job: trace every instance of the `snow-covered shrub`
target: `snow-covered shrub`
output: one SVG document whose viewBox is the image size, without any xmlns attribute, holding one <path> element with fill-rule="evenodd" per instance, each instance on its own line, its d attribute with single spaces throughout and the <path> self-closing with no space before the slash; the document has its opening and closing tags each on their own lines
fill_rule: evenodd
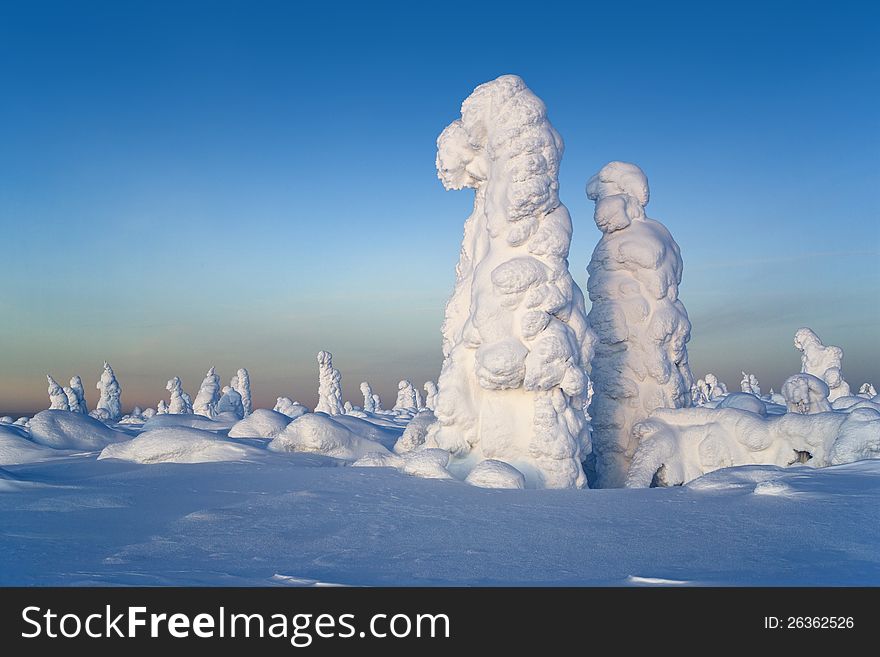
<svg viewBox="0 0 880 657">
<path fill-rule="evenodd" d="M 678 296 L 683 266 L 679 247 L 666 227 L 645 215 L 649 192 L 647 177 L 637 165 L 623 162 L 610 162 L 587 183 L 587 196 L 596 202 L 594 218 L 603 235 L 593 253 L 589 266 L 588 290 L 592 305 L 589 315 L 590 326 L 598 337 L 592 368 L 594 394 L 589 411 L 593 432 L 592 441 L 599 487 L 618 487 L 624 484 L 630 462 L 638 444 L 632 428 L 658 407 L 679 408 L 691 405 L 692 376 L 686 349 L 691 327 L 686 311 Z"/>
<path fill-rule="evenodd" d="M 461 118 L 451 123 L 438 138 L 437 170 L 446 189 L 475 189 L 473 212 L 466 221 L 453 294 L 447 304 L 442 332 L 444 358 L 434 410 L 437 419 L 425 444 L 450 451 L 456 459 L 479 460 L 490 457 L 517 465 L 526 463 L 535 487 L 561 488 L 587 485 L 581 462 L 588 451 L 589 435 L 582 407 L 588 380 L 585 368 L 590 358 L 593 340 L 586 321 L 583 295 L 569 273 L 567 260 L 572 228 L 569 213 L 558 197 L 558 171 L 563 149 L 562 140 L 547 118 L 545 106 L 517 76 L 506 75 L 478 87 L 461 105 Z"/>
</svg>

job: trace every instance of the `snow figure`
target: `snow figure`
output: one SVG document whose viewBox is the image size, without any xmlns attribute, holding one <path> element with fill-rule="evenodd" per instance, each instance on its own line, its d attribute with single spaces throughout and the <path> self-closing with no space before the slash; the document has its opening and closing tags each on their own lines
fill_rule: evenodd
<svg viewBox="0 0 880 657">
<path fill-rule="evenodd" d="M 430 428 L 425 445 L 446 450 L 467 468 L 486 458 L 507 462 L 523 472 L 530 487 L 549 488 L 583 487 L 587 484 L 581 463 L 589 448 L 589 434 L 582 409 L 588 378 L 585 369 L 592 353 L 593 338 L 586 321 L 583 295 L 569 273 L 567 260 L 572 228 L 569 213 L 558 197 L 558 171 L 564 142 L 549 122 L 544 105 L 516 75 L 506 75 L 478 87 L 461 105 L 461 119 L 452 122 L 438 138 L 437 166 L 439 178 L 447 190 L 475 189 L 473 211 L 465 224 L 454 289 L 446 307 L 442 330 L 444 359 L 434 409 L 437 420 Z"/>
<path fill-rule="evenodd" d="M 160 400 L 157 406 L 156 413 L 158 415 L 168 414 L 169 412 L 167 403 L 163 400 Z"/>
<path fill-rule="evenodd" d="M 314 412 L 321 412 L 331 415 L 339 415 L 344 413 L 341 389 L 341 373 L 332 366 L 332 353 L 323 350 L 318 353 L 317 357 L 319 368 L 319 400 Z"/>
<path fill-rule="evenodd" d="M 822 379 L 807 373 L 800 373 L 790 377 L 783 383 L 782 392 L 788 411 L 803 414 L 813 414 L 832 410 L 828 400 L 829 390 L 827 385 Z"/>
<path fill-rule="evenodd" d="M 216 407 L 220 397 L 220 378 L 216 375 L 214 367 L 211 367 L 206 374 L 194 401 L 193 406 L 193 413 L 204 416 L 209 418 L 213 418 L 217 412 Z"/>
<path fill-rule="evenodd" d="M 796 331 L 794 339 L 794 345 L 802 354 L 802 367 L 801 372 L 823 379 L 826 371 L 832 367 L 841 367 L 844 353 L 840 347 L 823 345 L 818 336 L 810 328 L 801 328 Z"/>
<path fill-rule="evenodd" d="M 429 410 L 434 410 L 436 403 L 436 399 L 438 391 L 437 388 L 437 384 L 433 381 L 426 381 L 424 385 L 425 394 L 424 407 Z"/>
<path fill-rule="evenodd" d="M 638 442 L 632 428 L 657 408 L 678 408 L 690 406 L 693 381 L 686 349 L 691 327 L 686 310 L 678 298 L 683 266 L 679 247 L 665 226 L 644 214 L 650 196 L 647 178 L 638 166 L 623 162 L 610 162 L 587 182 L 587 196 L 596 202 L 594 218 L 603 235 L 593 253 L 588 269 L 588 290 L 592 305 L 588 322 L 599 338 L 591 368 L 595 391 L 590 410 L 598 485 L 602 487 L 622 487 Z"/>
<path fill-rule="evenodd" d="M 191 414 L 193 410 L 191 402 L 188 395 L 183 391 L 180 379 L 176 376 L 167 382 L 166 388 L 171 394 L 170 402 L 168 405 L 168 412 L 171 414 Z"/>
<path fill-rule="evenodd" d="M 239 392 L 233 386 L 225 386 L 222 390 L 222 395 L 216 405 L 216 413 L 231 414 L 240 419 L 244 419 L 244 408 L 242 398 Z"/>
<path fill-rule="evenodd" d="M 253 410 L 249 374 L 245 368 L 240 368 L 232 379 L 230 385 L 234 389 L 239 393 L 242 403 L 244 411 L 244 418 L 251 414 Z"/>
<path fill-rule="evenodd" d="M 396 411 L 414 411 L 418 409 L 418 404 L 416 396 L 416 390 L 410 381 L 406 380 L 401 380 L 398 385 L 398 393 L 396 402 L 392 409 Z"/>
<path fill-rule="evenodd" d="M 84 389 L 80 376 L 73 376 L 70 380 L 70 387 L 64 389 L 68 397 L 69 404 L 71 412 L 77 412 L 83 414 L 88 414 L 88 409 Z"/>
<path fill-rule="evenodd" d="M 871 383 L 864 383 L 859 389 L 858 395 L 865 398 L 869 399 L 873 399 L 877 394 L 876 390 Z"/>
<path fill-rule="evenodd" d="M 49 410 L 62 410 L 69 411 L 70 409 L 68 397 L 61 386 L 53 379 L 51 375 L 47 375 L 48 387 L 48 392 L 50 403 Z"/>
<path fill-rule="evenodd" d="M 121 418 L 121 388 L 110 365 L 105 361 L 103 371 L 99 381 L 97 382 L 96 387 L 100 392 L 100 397 L 96 409 L 104 410 L 111 421 L 115 421 Z"/>
<path fill-rule="evenodd" d="M 741 381 L 741 391 L 759 397 L 761 396 L 761 391 L 759 383 L 755 375 L 747 373 L 743 371 L 742 374 L 743 378 Z"/>
<path fill-rule="evenodd" d="M 370 384 L 367 382 L 362 382 L 360 385 L 360 390 L 363 396 L 364 400 L 363 410 L 366 412 L 373 413 L 376 411 L 376 406 Z"/>
<path fill-rule="evenodd" d="M 828 401 L 832 402 L 841 397 L 846 397 L 851 395 L 851 390 L 849 385 L 842 377 L 839 367 L 834 366 L 827 369 L 822 377 L 829 389 Z"/>
</svg>

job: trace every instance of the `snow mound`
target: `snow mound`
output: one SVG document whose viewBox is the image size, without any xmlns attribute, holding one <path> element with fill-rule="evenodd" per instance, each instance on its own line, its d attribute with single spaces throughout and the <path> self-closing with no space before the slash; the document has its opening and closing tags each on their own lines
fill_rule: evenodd
<svg viewBox="0 0 880 657">
<path fill-rule="evenodd" d="M 236 423 L 229 431 L 228 436 L 232 438 L 274 438 L 291 422 L 291 418 L 282 413 L 267 409 L 256 409 L 250 415 Z"/>
<path fill-rule="evenodd" d="M 397 469 L 402 469 L 405 461 L 404 457 L 395 454 L 389 453 L 370 452 L 353 463 L 353 467 L 387 467 Z"/>
<path fill-rule="evenodd" d="M 767 404 L 753 394 L 741 392 L 732 392 L 725 396 L 718 404 L 716 408 L 733 408 L 752 412 L 762 416 L 767 415 Z"/>
<path fill-rule="evenodd" d="M 333 416 L 333 421 L 344 426 L 357 435 L 379 443 L 388 449 L 392 449 L 401 436 L 402 428 L 385 426 L 378 426 L 371 421 L 354 416 L 345 414 L 337 416 Z"/>
<path fill-rule="evenodd" d="M 200 429 L 207 431 L 227 431 L 239 422 L 239 418 L 231 415 L 218 414 L 213 420 L 201 415 L 189 414 L 158 414 L 146 420 L 143 427 L 144 431 L 148 431 L 161 428 L 170 428 L 174 427 Z"/>
<path fill-rule="evenodd" d="M 525 489 L 525 478 L 521 472 L 507 463 L 491 459 L 486 459 L 473 468 L 466 479 L 466 483 L 479 487 L 486 488 L 509 489 Z"/>
<path fill-rule="evenodd" d="M 7 426 L 0 426 L 0 465 L 11 465 L 31 463 L 42 461 L 55 457 L 69 454 L 69 452 L 36 444 L 26 438 L 26 431 L 17 427 Z"/>
<path fill-rule="evenodd" d="M 389 453 L 383 445 L 375 441 L 357 435 L 346 426 L 322 413 L 309 413 L 292 421 L 268 446 L 270 450 L 282 452 L 310 452 L 345 460 L 355 461 L 372 452 Z"/>
<path fill-rule="evenodd" d="M 127 442 L 106 446 L 97 459 L 116 459 L 144 464 L 167 463 L 201 463 L 225 461 L 238 461 L 260 454 L 259 450 L 221 438 L 208 431 L 184 427 L 166 427 L 143 432 L 135 438 Z"/>
<path fill-rule="evenodd" d="M 633 429 L 640 441 L 626 480 L 627 487 L 669 486 L 686 483 L 708 472 L 737 465 L 767 465 L 786 466 L 802 463 L 816 468 L 880 456 L 880 414 L 872 409 L 858 409 L 850 413 L 826 412 L 809 414 L 793 413 L 763 417 L 742 409 L 697 407 L 686 409 L 659 409 Z"/>
<path fill-rule="evenodd" d="M 428 433 L 429 427 L 437 420 L 431 410 L 423 410 L 414 416 L 405 429 L 403 433 L 394 445 L 393 450 L 395 453 L 400 454 L 413 451 L 424 444 Z"/>
<path fill-rule="evenodd" d="M 450 455 L 448 451 L 441 449 L 434 448 L 432 449 L 425 449 L 410 453 L 405 456 L 404 463 L 401 471 L 407 474 L 423 478 L 446 479 L 454 479 L 447 469 L 449 463 Z"/>
<path fill-rule="evenodd" d="M 36 443 L 57 449 L 94 450 L 102 449 L 110 444 L 129 439 L 125 434 L 112 430 L 103 423 L 84 414 L 60 410 L 45 410 L 34 416 L 28 424 L 31 440 Z"/>
<path fill-rule="evenodd" d="M 781 481 L 775 480 L 771 480 L 760 482 L 755 486 L 753 493 L 756 495 L 773 496 L 789 496 L 794 493 L 794 490 L 787 484 Z"/>
</svg>

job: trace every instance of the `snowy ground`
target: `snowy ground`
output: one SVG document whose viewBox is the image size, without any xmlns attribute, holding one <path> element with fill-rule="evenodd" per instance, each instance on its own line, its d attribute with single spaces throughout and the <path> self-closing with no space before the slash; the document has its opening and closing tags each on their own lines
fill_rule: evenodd
<svg viewBox="0 0 880 657">
<path fill-rule="evenodd" d="M 244 462 L 144 465 L 114 460 L 96 461 L 94 453 L 0 468 L 0 585 L 606 585 L 700 584 L 708 585 L 880 585 L 880 459 L 821 469 L 750 466 L 714 472 L 683 487 L 628 490 L 486 490 L 453 481 L 424 480 L 383 468 L 352 468 L 324 456 L 251 451 Z"/>
</svg>

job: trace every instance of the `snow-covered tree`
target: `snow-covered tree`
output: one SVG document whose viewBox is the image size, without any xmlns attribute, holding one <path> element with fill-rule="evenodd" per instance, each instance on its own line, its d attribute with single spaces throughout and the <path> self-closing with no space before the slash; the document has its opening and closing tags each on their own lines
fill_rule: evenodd
<svg viewBox="0 0 880 657">
<path fill-rule="evenodd" d="M 68 399 L 68 403 L 71 411 L 83 414 L 88 414 L 88 409 L 82 382 L 80 376 L 75 376 L 70 379 L 70 386 L 63 389 Z"/>
<path fill-rule="evenodd" d="M 317 358 L 319 369 L 319 388 L 318 393 L 319 397 L 315 412 L 321 412 L 331 415 L 340 415 L 344 412 L 341 388 L 341 373 L 333 367 L 331 353 L 323 350 L 318 353 Z"/>
<path fill-rule="evenodd" d="M 867 382 L 862 384 L 862 385 L 859 389 L 858 395 L 866 398 L 871 399 L 877 395 L 876 390 L 872 384 Z"/>
<path fill-rule="evenodd" d="M 216 405 L 216 413 L 231 414 L 241 419 L 244 419 L 244 408 L 241 395 L 233 386 L 225 386 L 222 390 L 222 395 Z"/>
<path fill-rule="evenodd" d="M 168 414 L 169 412 L 168 406 L 165 400 L 160 400 L 157 405 L 156 414 L 159 415 Z"/>
<path fill-rule="evenodd" d="M 51 375 L 47 375 L 48 387 L 48 392 L 50 404 L 49 409 L 52 410 L 62 410 L 69 411 L 70 409 L 68 397 L 61 386 L 55 381 Z"/>
<path fill-rule="evenodd" d="M 100 391 L 100 398 L 95 409 L 105 411 L 109 420 L 116 421 L 120 419 L 122 415 L 121 408 L 121 388 L 110 365 L 105 360 L 103 371 L 99 380 L 96 385 L 96 389 Z"/>
<path fill-rule="evenodd" d="M 645 207 L 650 199 L 647 177 L 637 165 L 623 162 L 610 162 L 587 183 L 587 196 L 596 203 L 594 218 L 603 235 L 594 251 L 589 266 L 588 290 L 592 305 L 588 322 L 599 338 L 592 364 L 592 375 L 595 391 L 590 409 L 598 484 L 603 487 L 622 487 L 639 439 L 632 428 L 657 408 L 677 408 L 690 406 L 693 381 L 686 348 L 691 328 L 687 313 L 678 296 L 683 267 L 679 246 L 664 225 L 646 216 Z"/>
<path fill-rule="evenodd" d="M 168 405 L 168 412 L 171 414 L 191 414 L 193 411 L 192 404 L 188 395 L 183 391 L 181 381 L 177 376 L 167 382 L 166 389 L 171 393 L 170 402 Z"/>
<path fill-rule="evenodd" d="M 146 408 L 143 412 L 142 416 L 146 420 L 157 415 L 157 410 L 152 408 Z"/>
<path fill-rule="evenodd" d="M 382 406 L 381 398 L 378 393 L 373 393 L 372 395 L 374 411 L 376 413 L 380 413 L 385 412 Z"/>
<path fill-rule="evenodd" d="M 253 409 L 249 373 L 246 368 L 240 368 L 232 379 L 230 386 L 236 390 L 240 394 L 245 417 L 251 414 Z"/>
<path fill-rule="evenodd" d="M 760 397 L 761 395 L 761 389 L 757 377 L 752 374 L 748 374 L 742 370 L 741 391 L 747 393 Z"/>
<path fill-rule="evenodd" d="M 814 414 L 832 410 L 828 400 L 829 390 L 827 384 L 819 377 L 806 373 L 800 373 L 789 377 L 783 384 L 781 392 L 785 400 L 788 411 L 803 414 Z"/>
<path fill-rule="evenodd" d="M 375 413 L 376 408 L 371 387 L 368 382 L 362 382 L 360 385 L 360 390 L 364 399 L 363 410 L 370 413 Z"/>
<path fill-rule="evenodd" d="M 437 384 L 433 381 L 426 381 L 423 386 L 425 393 L 424 407 L 433 411 L 436 404 L 437 391 Z"/>
<path fill-rule="evenodd" d="M 399 411 L 403 410 L 414 411 L 418 410 L 418 404 L 416 396 L 416 390 L 410 381 L 406 380 L 401 380 L 398 385 L 398 393 L 396 402 L 392 410 Z"/>
<path fill-rule="evenodd" d="M 273 410 L 292 418 L 296 418 L 310 411 L 302 404 L 287 397 L 278 397 L 276 404 Z"/>
<path fill-rule="evenodd" d="M 829 388 L 829 393 L 828 400 L 832 402 L 841 397 L 846 397 L 851 395 L 851 390 L 849 385 L 842 377 L 839 367 L 834 366 L 827 368 L 823 376 L 823 380 Z"/>
<path fill-rule="evenodd" d="M 205 416 L 209 418 L 213 418 L 217 412 L 216 407 L 220 397 L 220 378 L 215 372 L 215 368 L 211 367 L 207 372 L 193 403 L 193 413 Z"/>
<path fill-rule="evenodd" d="M 827 369 L 831 367 L 842 367 L 842 359 L 844 355 L 842 348 L 831 345 L 824 345 L 814 331 L 805 327 L 797 330 L 794 339 L 794 345 L 801 353 L 802 367 L 801 372 L 823 379 Z"/>
<path fill-rule="evenodd" d="M 451 123 L 438 138 L 437 170 L 445 189 L 475 189 L 473 212 L 466 221 L 453 294 L 447 303 L 442 331 L 444 358 L 434 412 L 438 421 L 430 427 L 426 445 L 446 449 L 454 458 L 475 462 L 486 458 L 504 461 L 527 473 L 531 486 L 554 488 L 586 486 L 581 462 L 588 450 L 589 434 L 582 408 L 588 379 L 585 369 L 591 356 L 593 338 L 586 321 L 583 295 L 570 275 L 567 261 L 572 228 L 569 213 L 558 197 L 558 171 L 563 149 L 562 139 L 549 122 L 544 105 L 516 75 L 506 75 L 478 87 L 461 105 L 461 118 Z"/>
</svg>

